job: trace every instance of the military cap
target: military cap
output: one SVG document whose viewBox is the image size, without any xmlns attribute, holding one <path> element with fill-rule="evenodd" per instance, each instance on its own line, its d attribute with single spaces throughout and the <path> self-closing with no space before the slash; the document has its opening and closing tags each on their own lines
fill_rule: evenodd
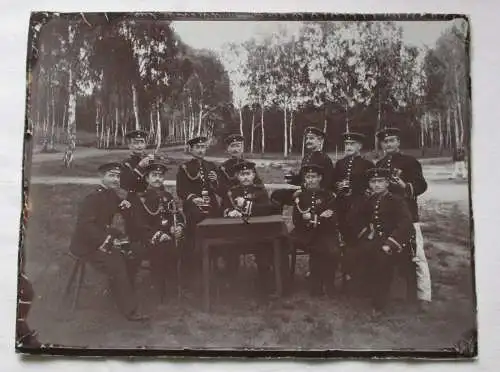
<svg viewBox="0 0 500 372">
<path fill-rule="evenodd" d="M 242 142 L 244 141 L 244 137 L 242 135 L 236 134 L 231 134 L 226 137 L 224 141 L 227 144 L 225 145 L 230 145 L 231 143 L 238 142 Z"/>
<path fill-rule="evenodd" d="M 199 136 L 192 138 L 186 142 L 190 146 L 204 142 L 206 142 L 208 140 L 207 137 L 202 136 Z"/>
<path fill-rule="evenodd" d="M 325 137 L 325 133 L 319 129 L 315 127 L 311 126 L 310 126 L 306 128 L 305 128 L 304 132 L 304 136 L 310 133 L 321 137 Z"/>
<path fill-rule="evenodd" d="M 400 136 L 400 129 L 396 128 L 385 128 L 377 133 L 377 138 L 382 141 L 388 137 L 395 136 Z"/>
<path fill-rule="evenodd" d="M 387 168 L 372 168 L 367 170 L 365 174 L 366 174 L 367 179 L 378 178 L 390 178 L 391 176 L 391 170 Z"/>
<path fill-rule="evenodd" d="M 108 162 L 110 163 L 106 163 L 99 166 L 98 169 L 99 172 L 104 173 L 111 171 L 121 171 L 122 169 L 122 164 L 117 162 Z"/>
<path fill-rule="evenodd" d="M 255 170 L 256 163 L 250 161 L 244 160 L 244 161 L 237 163 L 231 167 L 231 170 L 236 173 L 237 172 L 245 170 Z"/>
<path fill-rule="evenodd" d="M 346 132 L 342 134 L 343 140 L 344 142 L 349 141 L 354 141 L 362 143 L 365 139 L 365 135 L 355 132 Z"/>
<path fill-rule="evenodd" d="M 313 172 L 323 175 L 324 171 L 324 169 L 321 165 L 313 164 L 306 164 L 301 167 L 301 174 L 303 175 L 307 173 Z"/>
<path fill-rule="evenodd" d="M 144 169 L 144 174 L 149 174 L 150 172 L 157 171 L 164 173 L 165 172 L 168 170 L 168 167 L 165 165 L 161 163 L 157 162 L 154 162 L 150 164 Z"/>
<path fill-rule="evenodd" d="M 131 130 L 133 131 L 129 131 L 125 136 L 126 139 L 146 139 L 148 134 L 146 131 L 140 130 Z"/>
</svg>

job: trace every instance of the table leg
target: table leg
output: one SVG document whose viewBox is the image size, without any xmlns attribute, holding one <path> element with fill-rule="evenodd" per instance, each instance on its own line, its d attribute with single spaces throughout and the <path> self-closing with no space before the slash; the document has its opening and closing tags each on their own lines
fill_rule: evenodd
<svg viewBox="0 0 500 372">
<path fill-rule="evenodd" d="M 274 239 L 273 245 L 274 253 L 274 261 L 276 288 L 277 296 L 281 297 L 282 295 L 282 285 L 281 264 L 281 244 L 280 239 Z"/>
<path fill-rule="evenodd" d="M 203 264 L 203 284 L 202 282 L 204 293 L 204 299 L 203 297 L 205 311 L 210 311 L 210 264 L 209 245 L 204 242 L 202 246 Z"/>
</svg>

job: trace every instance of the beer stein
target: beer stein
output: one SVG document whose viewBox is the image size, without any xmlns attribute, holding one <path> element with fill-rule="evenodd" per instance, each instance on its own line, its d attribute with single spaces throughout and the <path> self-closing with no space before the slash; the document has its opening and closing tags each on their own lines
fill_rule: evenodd
<svg viewBox="0 0 500 372">
<path fill-rule="evenodd" d="M 199 205 L 199 207 L 202 212 L 203 213 L 207 214 L 209 212 L 210 206 L 210 199 L 209 194 L 207 190 L 202 190 L 201 197 L 203 199 L 203 203 Z"/>
</svg>

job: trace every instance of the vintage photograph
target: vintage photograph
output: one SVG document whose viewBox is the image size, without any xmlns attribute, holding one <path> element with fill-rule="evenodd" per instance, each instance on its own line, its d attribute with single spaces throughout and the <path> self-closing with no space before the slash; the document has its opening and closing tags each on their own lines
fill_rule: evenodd
<svg viewBox="0 0 500 372">
<path fill-rule="evenodd" d="M 320 352 L 319 356 L 337 355 L 424 356 L 473 358 L 478 355 L 470 156 L 471 130 L 470 25 L 465 15 L 388 15 L 168 13 L 77 13 L 33 12 L 30 18 L 27 53 L 27 83 L 23 181 L 23 213 L 20 226 L 16 351 L 25 353 L 98 354 L 116 349 L 129 354 L 154 350 L 173 354 L 238 351 L 299 356 L 303 352 Z"/>
</svg>

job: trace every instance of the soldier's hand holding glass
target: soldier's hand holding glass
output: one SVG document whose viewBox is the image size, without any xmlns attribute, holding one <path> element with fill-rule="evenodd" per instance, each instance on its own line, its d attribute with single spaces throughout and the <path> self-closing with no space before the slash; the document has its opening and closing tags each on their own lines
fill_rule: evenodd
<svg viewBox="0 0 500 372">
<path fill-rule="evenodd" d="M 242 208 L 243 207 L 245 203 L 245 199 L 242 197 L 236 197 L 235 199 L 236 205 L 240 208 Z"/>
<path fill-rule="evenodd" d="M 180 239 L 182 237 L 183 233 L 183 231 L 182 226 L 172 226 L 170 229 L 171 234 L 173 234 L 174 235 L 176 239 Z"/>
<path fill-rule="evenodd" d="M 325 218 L 329 218 L 333 216 L 333 211 L 330 209 L 328 209 L 324 211 L 320 214 L 320 217 Z"/>
<path fill-rule="evenodd" d="M 131 203 L 128 200 L 124 200 L 119 204 L 119 208 L 123 210 L 123 209 L 127 209 L 131 207 Z"/>
<path fill-rule="evenodd" d="M 204 202 L 203 198 L 199 197 L 196 197 L 192 199 L 193 203 L 198 206 L 204 204 Z"/>
<path fill-rule="evenodd" d="M 163 242 L 171 240 L 170 236 L 168 234 L 164 233 L 160 236 L 159 241 L 159 242 Z"/>
<path fill-rule="evenodd" d="M 154 160 L 154 156 L 153 154 L 149 154 L 138 163 L 138 166 L 142 168 L 148 166 L 150 162 Z"/>
<path fill-rule="evenodd" d="M 242 214 L 238 211 L 236 210 L 232 210 L 228 212 L 228 216 L 231 217 L 235 218 L 239 217 L 242 217 Z"/>
</svg>

